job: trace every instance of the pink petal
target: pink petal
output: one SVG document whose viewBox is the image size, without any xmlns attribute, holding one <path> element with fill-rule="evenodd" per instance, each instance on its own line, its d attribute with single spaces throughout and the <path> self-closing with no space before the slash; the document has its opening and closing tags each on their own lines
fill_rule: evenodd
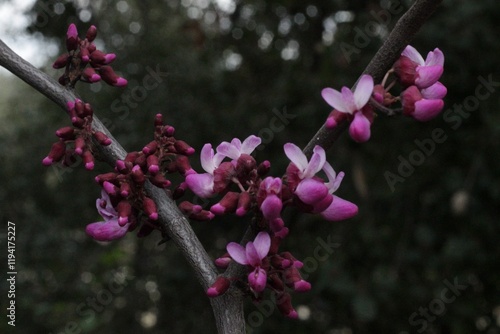
<svg viewBox="0 0 500 334">
<path fill-rule="evenodd" d="M 295 191 L 295 193 L 300 199 L 303 203 L 310 205 L 314 205 L 325 198 L 329 193 L 328 189 L 324 183 L 314 179 L 305 179 L 300 182 Z"/>
<path fill-rule="evenodd" d="M 267 282 L 267 276 L 266 271 L 260 268 L 256 268 L 255 270 L 251 272 L 248 276 L 248 280 L 249 284 L 252 289 L 253 290 L 258 293 L 263 291 L 265 289 Z"/>
<path fill-rule="evenodd" d="M 269 252 L 270 247 L 271 243 L 271 239 L 268 233 L 266 232 L 259 232 L 254 241 L 253 245 L 254 245 L 259 257 L 261 260 L 266 257 Z"/>
<path fill-rule="evenodd" d="M 341 91 L 342 95 L 342 99 L 346 108 L 347 112 L 351 114 L 357 109 L 355 101 L 353 92 L 347 87 L 342 87 Z"/>
<path fill-rule="evenodd" d="M 349 113 L 345 105 L 342 97 L 342 93 L 334 89 L 330 88 L 326 88 L 322 90 L 321 94 L 324 100 L 332 107 L 340 112 Z"/>
<path fill-rule="evenodd" d="M 120 226 L 117 220 L 113 219 L 114 220 L 109 220 L 105 222 L 100 222 L 92 223 L 86 226 L 86 233 L 90 236 L 96 240 L 101 241 L 109 241 L 118 239 L 123 237 L 128 231 L 128 224 L 124 226 Z"/>
<path fill-rule="evenodd" d="M 446 96 L 447 92 L 447 88 L 441 83 L 439 81 L 427 88 L 421 90 L 421 92 L 422 96 L 426 99 L 442 99 Z"/>
<path fill-rule="evenodd" d="M 200 153 L 200 160 L 202 168 L 208 173 L 213 174 L 214 169 L 218 166 L 214 166 L 214 159 L 213 161 L 214 155 L 214 151 L 212 148 L 211 144 L 205 144 L 202 149 Z"/>
<path fill-rule="evenodd" d="M 409 58 L 414 62 L 420 65 L 424 65 L 425 63 L 423 58 L 419 52 L 413 47 L 410 45 L 408 45 L 403 51 L 401 55 L 405 56 Z"/>
<path fill-rule="evenodd" d="M 302 175 L 298 174 L 303 178 L 310 178 L 312 177 L 318 172 L 322 169 L 326 161 L 326 155 L 325 151 L 321 146 L 317 145 L 316 145 L 313 150 L 313 154 L 306 168 L 303 172 Z"/>
<path fill-rule="evenodd" d="M 241 154 L 240 150 L 233 145 L 233 144 L 226 142 L 222 142 L 216 149 L 218 153 L 223 154 L 223 155 L 232 159 L 235 160 L 239 158 Z"/>
<path fill-rule="evenodd" d="M 349 128 L 349 132 L 351 136 L 356 142 L 361 143 L 365 142 L 369 139 L 371 135 L 370 126 L 370 122 L 364 115 L 361 111 L 355 113 L 354 119 L 351 123 Z"/>
<path fill-rule="evenodd" d="M 337 175 L 332 166 L 331 166 L 327 161 L 323 167 L 323 170 L 325 173 L 329 181 L 326 185 L 329 190 L 330 194 L 336 191 L 339 187 L 345 174 L 341 172 Z"/>
<path fill-rule="evenodd" d="M 427 66 L 432 66 L 436 65 L 441 67 L 444 66 L 444 55 L 440 49 L 436 48 L 435 47 L 434 51 L 429 52 L 426 59 L 425 64 Z"/>
<path fill-rule="evenodd" d="M 444 106 L 443 100 L 436 99 L 430 100 L 423 99 L 419 101 L 415 102 L 415 108 L 414 112 L 409 115 L 419 121 L 428 121 L 435 117 L 440 113 Z"/>
<path fill-rule="evenodd" d="M 254 151 L 256 147 L 260 145 L 262 140 L 258 137 L 254 135 L 252 135 L 250 136 L 244 140 L 241 146 L 241 152 L 246 154 L 250 154 Z"/>
<path fill-rule="evenodd" d="M 335 196 L 334 195 L 334 199 L 330 205 L 325 211 L 321 212 L 321 216 L 326 219 L 330 221 L 337 221 L 346 219 L 350 218 L 354 216 L 358 213 L 358 207 L 354 204 L 339 197 Z"/>
<path fill-rule="evenodd" d="M 373 92 L 374 85 L 373 79 L 370 75 L 362 75 L 355 89 L 354 96 L 354 101 L 357 110 L 361 110 L 368 102 Z"/>
<path fill-rule="evenodd" d="M 186 183 L 191 190 L 197 195 L 202 198 L 206 198 L 210 197 L 214 195 L 214 176 L 208 173 L 203 174 L 190 174 L 186 176 Z"/>
<path fill-rule="evenodd" d="M 228 252 L 232 259 L 238 263 L 243 265 L 247 265 L 248 261 L 245 248 L 237 243 L 233 242 L 230 242 L 226 247 L 227 252 Z"/>
<path fill-rule="evenodd" d="M 282 208 L 282 203 L 281 199 L 277 196 L 273 194 L 271 194 L 266 197 L 262 203 L 260 208 L 262 212 L 265 219 L 269 221 L 271 221 L 277 218 L 280 218 L 280 216 Z"/>
<path fill-rule="evenodd" d="M 248 261 L 248 264 L 255 268 L 256 267 L 260 266 L 261 262 L 261 260 L 253 242 L 248 242 L 245 249 L 246 249 L 246 257 Z"/>
<path fill-rule="evenodd" d="M 442 66 L 436 65 L 434 66 L 417 66 L 416 70 L 417 74 L 417 79 L 416 77 L 415 84 L 420 88 L 426 88 L 436 83 L 443 73 L 444 69 Z"/>
<path fill-rule="evenodd" d="M 300 148 L 295 145 L 291 143 L 288 143 L 284 145 L 284 150 L 286 155 L 292 163 L 296 164 L 294 165 L 300 170 L 298 171 L 303 171 L 307 168 L 308 164 L 307 158 Z"/>
</svg>

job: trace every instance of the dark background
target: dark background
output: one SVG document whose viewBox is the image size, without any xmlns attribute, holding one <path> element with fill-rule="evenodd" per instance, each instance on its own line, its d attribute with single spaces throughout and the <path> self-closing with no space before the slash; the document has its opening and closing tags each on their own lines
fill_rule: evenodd
<svg viewBox="0 0 500 334">
<path fill-rule="evenodd" d="M 480 77 L 499 83 L 500 2 L 492 0 L 444 1 L 412 43 L 424 56 L 438 46 L 445 54 L 445 72 L 441 80 L 448 88 L 444 113 L 426 124 L 402 117 L 378 117 L 372 127 L 372 139 L 362 146 L 352 141 L 346 133 L 326 155 L 335 169 L 347 172 L 339 196 L 359 204 L 359 215 L 345 222 L 329 223 L 315 216 L 290 214 L 287 219 L 291 232 L 284 245 L 300 259 L 307 259 L 305 275 L 314 287 L 310 292 L 294 296 L 293 302 L 302 320 L 292 321 L 248 303 L 246 309 L 247 321 L 254 333 L 319 333 L 338 334 L 361 333 L 500 333 L 499 205 L 500 201 L 500 141 L 499 85 L 492 86 L 489 96 L 476 99 L 476 88 L 481 85 Z M 67 25 L 74 22 L 83 36 L 90 23 L 98 26 L 98 42 L 103 50 L 118 54 L 112 66 L 130 81 L 127 88 L 80 84 L 76 87 L 127 150 L 140 150 L 152 137 L 153 116 L 160 111 L 168 123 L 176 127 L 176 135 L 199 150 L 205 142 L 217 143 L 254 134 L 264 136 L 265 149 L 257 152 L 257 160 L 272 160 L 274 176 L 282 174 L 287 163 L 281 147 L 288 141 L 304 147 L 331 111 L 319 94 L 323 87 L 351 87 L 402 13 L 376 16 L 389 1 L 235 1 L 227 12 L 208 0 L 156 1 L 60 1 L 38 2 L 27 14 L 33 21 L 28 31 L 63 49 Z M 159 234 L 140 240 L 133 233 L 114 243 L 98 244 L 84 234 L 85 225 L 100 219 L 94 205 L 100 191 L 92 179 L 109 168 L 101 163 L 95 170 L 47 168 L 41 164 L 55 138 L 54 131 L 70 122 L 60 109 L 15 77 L 2 75 L 0 97 L 0 167 L 2 235 L 6 233 L 7 220 L 16 223 L 17 308 L 16 333 L 215 333 L 215 327 L 209 303 L 182 256 L 171 243 L 158 246 Z M 193 227 L 212 257 L 220 256 L 229 241 L 239 240 L 246 224 L 232 217 L 218 222 L 193 222 Z M 416 142 L 431 138 L 434 129 L 441 129 L 447 137 L 392 189 L 386 179 L 387 171 L 397 175 L 401 162 L 420 153 Z M 150 68 L 164 73 L 157 88 L 138 94 Z M 269 131 L 272 120 L 281 111 L 295 116 L 278 131 Z M 15 332 L 6 322 L 7 282 L 2 278 L 2 331 Z M 326 258 L 314 256 L 321 243 L 319 239 L 336 243 L 335 251 Z M 52 59 L 42 68 L 56 78 L 61 74 L 51 68 Z M 461 114 L 452 111 L 465 103 L 471 111 Z M 129 106 L 120 99 L 136 94 Z M 410 1 L 392 3 L 407 10 Z M 350 55 L 342 51 L 347 46 L 357 50 Z M 6 254 L 6 237 L 2 237 L 2 254 Z"/>
</svg>

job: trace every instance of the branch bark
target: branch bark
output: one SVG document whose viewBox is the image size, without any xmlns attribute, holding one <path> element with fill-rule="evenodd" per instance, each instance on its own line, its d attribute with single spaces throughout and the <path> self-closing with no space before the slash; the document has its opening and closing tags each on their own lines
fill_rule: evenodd
<svg viewBox="0 0 500 334">
<path fill-rule="evenodd" d="M 192 229 L 187 219 L 180 211 L 174 201 L 167 196 L 165 192 L 148 182 L 146 188 L 148 194 L 157 204 L 159 219 L 163 232 L 169 236 L 180 250 L 194 271 L 199 282 L 205 290 L 214 282 L 218 274 L 215 265 Z M 67 112 L 66 103 L 74 100 L 78 97 L 73 90 L 63 87 L 55 80 L 20 57 L 7 46 L 4 42 L 0 40 L 0 65 L 4 67 L 18 77 L 47 97 Z M 211 300 L 217 326 L 219 333 L 236 334 L 244 333 L 243 302 L 239 292 L 233 290 L 226 296 Z M 94 145 L 101 159 L 114 168 L 117 159 L 124 159 L 127 153 L 94 113 L 92 125 L 93 130 L 104 132 L 113 142 L 108 146 Z"/>
<path fill-rule="evenodd" d="M 154 199 L 158 207 L 159 221 L 164 232 L 169 235 L 193 269 L 199 282 L 205 290 L 214 282 L 218 274 L 213 262 L 201 244 L 191 227 L 188 220 L 181 213 L 174 202 L 160 189 L 148 183 L 146 189 L 150 197 Z M 389 36 L 363 73 L 372 75 L 375 81 L 380 81 L 385 73 L 397 59 L 404 48 L 410 41 L 428 18 L 443 0 L 417 0 L 411 8 L 402 16 Z M 0 40 L 0 65 L 4 67 L 54 102 L 66 111 L 66 102 L 76 100 L 76 94 L 71 90 L 61 86 L 58 82 L 22 59 Z M 216 321 L 218 332 L 226 334 L 245 334 L 245 322 L 243 310 L 243 295 L 235 288 L 231 288 L 225 295 L 210 300 L 212 305 Z M 96 145 L 101 157 L 114 168 L 116 159 L 124 159 L 126 152 L 94 113 L 93 129 L 104 133 L 114 142 L 106 147 Z M 349 124 L 345 121 L 330 131 L 324 126 L 317 132 L 304 149 L 305 155 L 310 156 L 315 145 L 320 145 L 328 150 Z M 233 263 L 224 274 L 228 277 L 237 277 L 243 273 L 244 267 Z M 242 244 L 254 238 L 255 233 L 249 228 L 245 234 Z"/>
</svg>

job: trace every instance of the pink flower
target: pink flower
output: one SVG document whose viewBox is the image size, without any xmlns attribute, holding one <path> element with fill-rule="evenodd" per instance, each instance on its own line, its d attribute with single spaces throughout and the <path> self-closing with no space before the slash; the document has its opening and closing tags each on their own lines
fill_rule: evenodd
<svg viewBox="0 0 500 334">
<path fill-rule="evenodd" d="M 234 138 L 231 143 L 227 142 L 222 142 L 217 148 L 217 152 L 233 160 L 233 161 L 237 161 L 239 157 L 243 154 L 250 155 L 261 142 L 261 138 L 257 137 L 258 136 L 251 135 L 244 140 L 243 143 L 237 138 Z"/>
<path fill-rule="evenodd" d="M 444 70 L 444 56 L 441 50 L 435 47 L 434 51 L 429 52 L 425 61 L 419 52 L 412 46 L 408 45 L 403 51 L 400 58 L 396 63 L 394 67 L 396 73 L 399 77 L 402 84 L 406 86 L 416 85 L 419 88 L 426 88 L 434 84 L 441 76 Z"/>
<path fill-rule="evenodd" d="M 274 219 L 281 218 L 280 214 L 283 206 L 280 196 L 281 194 L 282 185 L 281 178 L 267 177 L 261 182 L 259 192 L 259 197 L 264 197 L 260 205 L 261 210 L 265 219 L 269 221 L 273 221 Z"/>
<path fill-rule="evenodd" d="M 200 174 L 190 174 L 186 176 L 186 183 L 188 186 L 194 193 L 202 198 L 210 197 L 214 195 L 214 173 L 215 169 L 219 167 L 220 164 L 225 157 L 223 154 L 219 153 L 214 154 L 211 144 L 205 144 L 202 149 L 200 155 L 201 165 L 206 173 Z"/>
<path fill-rule="evenodd" d="M 302 202 L 308 206 L 311 213 L 319 213 L 326 219 L 330 221 L 335 221 L 349 218 L 357 214 L 358 209 L 356 205 L 348 201 L 342 199 L 332 194 L 339 188 L 344 175 L 343 171 L 337 175 L 333 168 L 326 160 L 324 148 L 316 146 L 313 151 L 314 152 L 309 162 L 303 152 L 293 144 L 289 143 L 285 145 L 285 153 L 292 162 L 287 171 L 287 177 L 291 188 L 294 193 Z M 325 184 L 322 180 L 314 175 L 322 169 L 329 180 Z"/>
<path fill-rule="evenodd" d="M 442 99 L 446 95 L 447 91 L 446 87 L 439 82 L 436 83 L 427 88 L 419 90 L 418 86 L 411 86 L 401 93 L 401 98 L 404 114 L 412 117 L 419 121 L 427 121 L 437 116 L 442 110 L 444 106 L 444 102 Z"/>
<path fill-rule="evenodd" d="M 128 232 L 129 224 L 120 225 L 118 213 L 112 205 L 108 194 L 103 190 L 101 193 L 101 198 L 97 199 L 96 204 L 97 209 L 100 215 L 104 218 L 104 222 L 98 222 L 92 223 L 86 226 L 86 233 L 93 238 L 99 241 L 109 241 L 121 238 Z"/>
<path fill-rule="evenodd" d="M 248 276 L 248 281 L 251 288 L 256 292 L 261 292 L 265 289 L 267 282 L 267 274 L 265 270 L 261 268 L 263 259 L 268 255 L 271 244 L 271 238 L 267 232 L 260 232 L 253 241 L 248 242 L 245 248 L 237 243 L 232 242 L 227 245 L 227 251 L 233 260 L 240 264 L 249 266 L 253 269 Z"/>
<path fill-rule="evenodd" d="M 337 111 L 355 116 L 351 123 L 349 131 L 352 138 L 358 142 L 366 142 L 370 137 L 371 133 L 370 129 L 372 109 L 368 108 L 367 104 L 373 92 L 374 87 L 373 78 L 369 75 L 362 75 L 359 81 L 354 92 L 353 92 L 347 87 L 343 86 L 340 92 L 332 88 L 324 88 L 321 93 L 325 101 Z M 335 114 L 331 115 L 327 121 L 327 125 L 330 127 L 335 126 L 337 122 L 334 118 Z"/>
</svg>

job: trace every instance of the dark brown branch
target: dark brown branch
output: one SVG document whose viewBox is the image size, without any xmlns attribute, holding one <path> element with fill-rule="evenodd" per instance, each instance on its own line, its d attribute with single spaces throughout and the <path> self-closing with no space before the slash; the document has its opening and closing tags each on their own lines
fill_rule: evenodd
<svg viewBox="0 0 500 334">
<path fill-rule="evenodd" d="M 362 74 L 368 74 L 372 76 L 375 82 L 380 82 L 386 73 L 392 66 L 398 58 L 403 50 L 410 42 L 418 31 L 443 0 L 417 0 L 412 6 L 398 21 L 388 37 L 365 69 Z M 341 133 L 348 128 L 348 122 L 347 119 L 329 131 L 324 124 L 313 137 L 303 150 L 306 156 L 311 156 L 314 146 L 319 145 L 326 150 L 332 147 L 334 143 Z"/>
</svg>

